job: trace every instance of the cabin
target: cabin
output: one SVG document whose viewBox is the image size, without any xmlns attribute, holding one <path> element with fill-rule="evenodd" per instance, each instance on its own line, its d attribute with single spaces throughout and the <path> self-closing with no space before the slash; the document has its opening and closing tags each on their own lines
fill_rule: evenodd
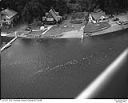
<svg viewBox="0 0 128 103">
<path fill-rule="evenodd" d="M 1 11 L 0 14 L 0 23 L 1 27 L 13 27 L 16 20 L 17 14 L 19 14 L 15 11 L 7 8 L 7 9 Z"/>
<path fill-rule="evenodd" d="M 100 12 L 94 13 L 94 12 L 90 14 L 95 18 L 95 19 L 97 22 L 105 20 L 108 20 L 108 18 L 106 14 L 104 13 L 106 12 L 101 11 Z"/>
<path fill-rule="evenodd" d="M 88 22 L 93 23 L 104 22 L 108 22 L 109 20 L 109 19 L 104 12 L 100 12 L 96 13 L 92 12 L 94 13 L 91 13 L 87 15 L 86 16 L 85 18 L 87 22 L 88 19 Z"/>
<path fill-rule="evenodd" d="M 62 21 L 62 16 L 59 15 L 59 12 L 57 12 L 53 9 L 50 9 L 49 12 L 46 12 L 44 17 L 42 17 L 42 21 L 46 23 L 46 22 L 52 24 L 58 23 Z"/>
</svg>

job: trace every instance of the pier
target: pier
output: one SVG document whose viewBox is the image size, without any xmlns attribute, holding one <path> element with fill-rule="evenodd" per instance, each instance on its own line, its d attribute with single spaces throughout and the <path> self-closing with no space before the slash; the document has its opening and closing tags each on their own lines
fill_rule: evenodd
<svg viewBox="0 0 128 103">
<path fill-rule="evenodd" d="M 14 38 L 4 46 L 1 48 L 1 52 L 12 44 L 18 37 L 16 35 L 15 38 Z"/>
</svg>

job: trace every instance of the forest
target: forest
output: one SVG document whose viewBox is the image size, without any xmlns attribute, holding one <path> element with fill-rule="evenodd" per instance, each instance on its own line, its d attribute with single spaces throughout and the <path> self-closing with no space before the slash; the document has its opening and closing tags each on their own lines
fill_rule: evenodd
<svg viewBox="0 0 128 103">
<path fill-rule="evenodd" d="M 65 14 L 71 13 L 72 11 L 70 7 L 69 5 L 68 7 L 69 2 L 71 4 L 79 4 L 80 6 L 80 10 L 78 11 L 82 11 L 93 12 L 94 9 L 100 9 L 104 11 L 108 14 L 116 14 L 127 11 L 128 9 L 128 0 L 1 0 L 0 3 L 1 6 L 0 10 L 7 8 L 13 9 L 14 10 L 18 12 L 21 21 L 31 22 L 32 21 L 36 18 L 41 19 L 41 17 L 45 15 L 45 12 L 48 12 L 50 8 L 54 8 L 57 11 L 63 16 Z"/>
</svg>

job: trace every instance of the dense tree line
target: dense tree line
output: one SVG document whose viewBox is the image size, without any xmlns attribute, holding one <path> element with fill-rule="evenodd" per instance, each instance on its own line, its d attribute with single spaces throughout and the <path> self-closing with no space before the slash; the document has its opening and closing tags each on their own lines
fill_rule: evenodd
<svg viewBox="0 0 128 103">
<path fill-rule="evenodd" d="M 90 12 L 94 11 L 94 9 L 98 8 L 104 11 L 108 14 L 116 14 L 127 11 L 128 9 L 128 0 L 72 0 L 78 2 L 81 6 L 83 11 L 87 11 Z"/>
<path fill-rule="evenodd" d="M 127 10 L 128 10 L 128 0 L 2 0 L 1 3 L 0 2 L 2 8 L 7 8 L 7 7 L 14 10 L 18 12 L 20 16 L 20 20 L 23 20 L 29 22 L 33 21 L 34 18 L 42 19 L 40 18 L 46 13 L 44 12 L 48 12 L 51 7 L 55 9 L 57 12 L 58 10 L 61 15 L 67 14 L 70 7 L 68 7 L 67 2 L 74 3 L 76 3 L 80 5 L 81 7 L 81 11 L 83 11 L 92 12 L 94 9 L 99 8 L 106 12 L 108 14 L 113 14 L 117 13 L 124 12 Z M 2 10 L 1 7 L 0 9 Z"/>
<path fill-rule="evenodd" d="M 14 10 L 18 12 L 20 16 L 20 20 L 26 21 L 29 22 L 33 21 L 36 18 L 41 19 L 41 17 L 46 13 L 44 12 L 48 12 L 50 8 L 54 8 L 55 10 L 59 11 L 61 15 L 65 15 L 63 14 L 67 13 L 68 10 L 67 9 L 66 1 L 64 0 L 2 0 L 1 3 L 1 7 L 4 8 L 9 8 Z"/>
<path fill-rule="evenodd" d="M 128 9 L 128 0 L 98 0 L 98 5 L 99 3 L 100 8 L 108 14 L 116 14 L 127 11 Z"/>
<path fill-rule="evenodd" d="M 77 0 L 77 1 L 81 6 L 82 11 L 93 12 L 94 9 L 98 7 L 98 6 L 97 2 L 98 4 L 97 0 Z"/>
</svg>

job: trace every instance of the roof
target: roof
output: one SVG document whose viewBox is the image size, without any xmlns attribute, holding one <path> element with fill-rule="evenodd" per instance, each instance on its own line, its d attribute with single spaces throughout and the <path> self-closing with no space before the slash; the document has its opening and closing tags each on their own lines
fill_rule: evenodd
<svg viewBox="0 0 128 103">
<path fill-rule="evenodd" d="M 48 18 L 52 18 L 58 22 L 60 20 L 61 16 L 60 17 L 59 12 L 57 12 L 53 9 L 50 9 L 49 12 L 45 13 L 45 16 Z"/>
<path fill-rule="evenodd" d="M 45 15 L 46 16 L 50 18 L 54 18 L 53 15 L 56 16 L 54 15 L 59 16 L 59 12 L 57 12 L 53 9 L 50 9 L 49 12 L 46 12 Z"/>
<path fill-rule="evenodd" d="M 105 16 L 106 18 L 106 16 L 105 12 L 100 12 L 96 13 L 91 13 L 92 15 L 95 19 L 99 19 L 101 16 Z"/>
<path fill-rule="evenodd" d="M 10 9 L 6 9 L 2 11 L 1 10 L 1 14 L 5 15 L 6 17 L 6 18 L 10 19 L 16 15 L 18 13 L 15 11 Z"/>
<path fill-rule="evenodd" d="M 45 16 L 48 18 L 53 18 L 52 14 L 48 12 L 44 14 L 46 15 Z"/>
<path fill-rule="evenodd" d="M 55 11 L 54 9 L 50 9 L 49 12 L 56 21 L 58 21 L 57 15 L 58 16 Z"/>
</svg>

